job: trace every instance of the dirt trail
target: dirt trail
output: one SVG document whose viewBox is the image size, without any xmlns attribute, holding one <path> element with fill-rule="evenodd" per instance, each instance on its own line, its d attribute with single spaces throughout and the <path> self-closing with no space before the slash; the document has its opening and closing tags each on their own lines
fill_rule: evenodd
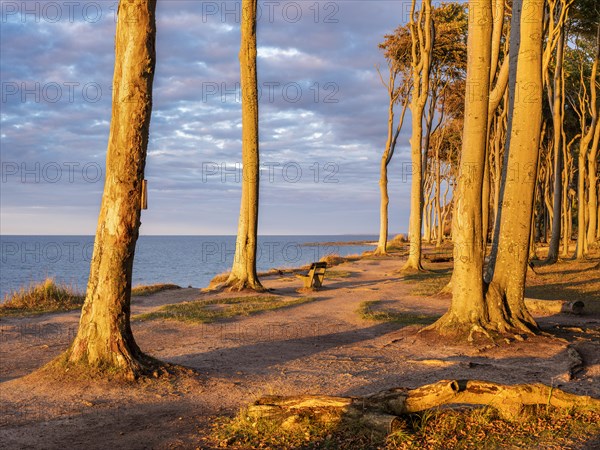
<svg viewBox="0 0 600 450">
<path fill-rule="evenodd" d="M 378 260 L 365 259 L 337 266 L 331 271 L 341 276 L 325 280 L 325 289 L 309 294 L 296 292 L 302 283 L 294 275 L 275 276 L 262 279 L 272 294 L 290 297 L 312 296 L 315 301 L 297 306 L 214 324 L 190 324 L 173 321 L 133 321 L 133 329 L 137 342 L 144 351 L 162 360 L 196 369 L 200 375 L 145 383 L 136 387 L 98 383 L 49 383 L 27 375 L 59 354 L 68 346 L 77 328 L 78 312 L 0 320 L 0 390 L 2 414 L 0 425 L 0 448 L 206 448 L 203 438 L 214 415 L 235 413 L 239 408 L 260 395 L 314 393 L 346 395 L 360 395 L 395 386 L 414 387 L 446 378 L 474 378 L 506 383 L 541 382 L 561 387 L 566 390 L 600 397 L 600 315 L 573 317 L 563 315 L 540 318 L 540 324 L 546 328 L 561 324 L 572 326 L 561 331 L 562 339 L 539 337 L 481 350 L 470 346 L 453 347 L 443 340 L 435 342 L 425 341 L 414 334 L 419 327 L 363 320 L 356 312 L 362 301 L 380 300 L 397 309 L 440 315 L 448 308 L 449 299 L 440 297 L 415 297 L 396 271 L 402 265 L 398 257 Z M 216 297 L 193 289 L 181 289 L 135 298 L 132 307 L 133 315 L 148 312 L 164 304 Z M 585 365 L 575 379 L 569 380 L 569 345 L 574 346 L 584 358 Z M 231 297 L 231 293 L 222 293 L 215 296 Z"/>
</svg>

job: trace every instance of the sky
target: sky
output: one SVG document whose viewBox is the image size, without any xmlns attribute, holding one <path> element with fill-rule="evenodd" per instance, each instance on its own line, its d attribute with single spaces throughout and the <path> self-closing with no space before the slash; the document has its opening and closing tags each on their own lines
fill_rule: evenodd
<svg viewBox="0 0 600 450">
<path fill-rule="evenodd" d="M 375 68 L 388 69 L 377 44 L 406 19 L 408 1 L 260 1 L 260 19 L 258 23 L 258 80 L 260 91 L 260 142 L 261 168 L 259 234 L 378 234 L 379 225 L 379 165 L 386 138 L 388 97 Z M 0 234 L 94 235 L 103 188 L 105 160 L 110 121 L 117 1 L 67 1 L 63 2 L 1 1 L 0 52 L 1 109 L 0 116 L 1 205 Z M 146 168 L 149 209 L 142 212 L 142 235 L 219 235 L 236 233 L 241 191 L 241 106 L 239 90 L 239 1 L 157 1 L 157 57 L 150 136 Z M 405 232 L 408 226 L 410 185 L 409 147 L 410 117 L 408 113 L 390 169 L 390 232 Z"/>
</svg>

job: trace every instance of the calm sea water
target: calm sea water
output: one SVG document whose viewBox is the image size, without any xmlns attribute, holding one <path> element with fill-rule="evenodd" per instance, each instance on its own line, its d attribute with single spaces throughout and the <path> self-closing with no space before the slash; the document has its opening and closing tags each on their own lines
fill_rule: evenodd
<svg viewBox="0 0 600 450">
<path fill-rule="evenodd" d="M 235 248 L 235 236 L 141 236 L 138 241 L 134 263 L 133 284 L 173 283 L 182 286 L 205 287 L 216 274 L 229 270 L 232 264 Z M 52 276 L 56 281 L 69 284 L 83 292 L 87 283 L 94 240 L 94 236 L 0 236 L 1 257 L 0 284 L 0 299 L 13 290 Z M 336 242 L 365 241 L 377 241 L 377 236 L 261 236 L 259 240 L 258 271 L 265 271 L 273 268 L 294 267 L 315 261 L 329 254 L 350 255 L 373 249 L 368 245 L 340 245 Z"/>
</svg>

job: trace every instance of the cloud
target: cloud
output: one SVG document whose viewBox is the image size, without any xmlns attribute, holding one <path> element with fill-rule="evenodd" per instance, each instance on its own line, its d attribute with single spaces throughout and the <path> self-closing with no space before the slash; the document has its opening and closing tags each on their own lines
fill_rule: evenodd
<svg viewBox="0 0 600 450">
<path fill-rule="evenodd" d="M 375 1 L 363 2 L 260 2 L 262 14 L 258 24 L 261 158 L 263 165 L 260 232 L 288 234 L 378 233 L 379 161 L 386 137 L 387 97 L 374 66 L 386 67 L 377 44 L 402 21 L 404 2 Z M 1 107 L 2 215 L 0 230 L 3 234 L 94 234 L 103 181 L 92 176 L 91 169 L 103 171 L 110 121 L 116 2 L 49 2 L 62 8 L 60 20 L 48 2 L 2 2 L 0 78 L 3 86 Z M 162 1 L 157 6 L 157 58 L 152 123 L 146 170 L 149 187 L 150 210 L 144 212 L 142 234 L 167 234 L 235 233 L 241 185 L 235 174 L 241 160 L 241 107 L 239 89 L 239 2 Z M 390 172 L 391 230 L 406 230 L 408 219 L 407 200 L 410 188 L 401 172 L 401 162 L 406 160 L 410 121 L 408 116 Z M 61 179 L 56 180 L 57 166 L 62 172 Z"/>
</svg>

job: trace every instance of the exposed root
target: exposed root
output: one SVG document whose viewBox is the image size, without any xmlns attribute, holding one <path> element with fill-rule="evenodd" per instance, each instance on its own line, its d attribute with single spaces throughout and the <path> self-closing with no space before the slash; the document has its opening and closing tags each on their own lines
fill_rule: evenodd
<svg viewBox="0 0 600 450">
<path fill-rule="evenodd" d="M 163 362 L 141 352 L 135 355 L 114 355 L 114 358 L 98 360 L 90 362 L 84 357 L 75 359 L 71 348 L 38 370 L 39 374 L 52 378 L 106 379 L 111 380 L 134 381 L 146 378 L 159 378 L 170 375 L 178 367 L 171 364 Z"/>
<path fill-rule="evenodd" d="M 257 277 L 239 278 L 233 274 L 230 274 L 229 278 L 223 283 L 219 284 L 211 289 L 211 291 L 221 291 L 226 290 L 230 292 L 255 291 L 253 292 L 264 292 L 267 290 L 260 282 Z"/>
<path fill-rule="evenodd" d="M 323 420 L 334 416 L 367 420 L 374 430 L 385 433 L 393 431 L 397 416 L 421 412 L 447 405 L 486 405 L 497 409 L 504 418 L 516 420 L 526 405 L 545 405 L 561 408 L 578 408 L 583 410 L 600 411 L 600 400 L 587 396 L 578 396 L 541 384 L 505 385 L 490 382 L 473 380 L 443 380 L 436 383 L 410 390 L 402 388 L 397 388 L 384 391 L 365 397 L 340 397 L 305 395 L 294 397 L 267 396 L 256 401 L 247 408 L 247 416 L 255 418 L 265 418 L 281 425 L 291 417 L 301 415 Z"/>
<path fill-rule="evenodd" d="M 401 272 L 406 273 L 411 273 L 426 272 L 426 271 L 423 267 L 420 261 L 416 263 L 414 262 L 409 259 L 400 270 Z"/>
<path fill-rule="evenodd" d="M 494 341 L 492 337 L 483 327 L 478 324 L 473 324 L 470 329 L 467 341 L 471 343 L 474 341 L 474 336 L 473 338 L 474 333 L 480 333 L 489 338 L 493 343 Z"/>
</svg>

